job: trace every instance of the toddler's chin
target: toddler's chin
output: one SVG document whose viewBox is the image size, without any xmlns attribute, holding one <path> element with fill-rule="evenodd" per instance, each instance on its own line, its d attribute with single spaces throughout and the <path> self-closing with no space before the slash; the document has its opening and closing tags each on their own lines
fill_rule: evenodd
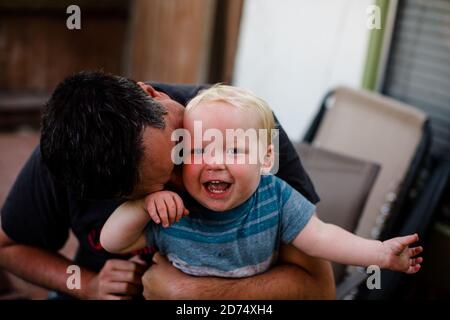
<svg viewBox="0 0 450 320">
<path fill-rule="evenodd" d="M 210 210 L 218 212 L 222 212 L 227 211 L 234 208 L 235 206 L 226 205 L 222 203 L 214 203 L 211 201 L 199 201 L 199 199 L 198 198 L 199 203 L 206 208 Z"/>
</svg>

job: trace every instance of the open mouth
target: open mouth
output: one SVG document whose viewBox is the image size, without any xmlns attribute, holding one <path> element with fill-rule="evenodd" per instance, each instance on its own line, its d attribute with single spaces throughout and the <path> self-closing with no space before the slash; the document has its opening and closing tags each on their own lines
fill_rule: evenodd
<svg viewBox="0 0 450 320">
<path fill-rule="evenodd" d="M 212 180 L 204 183 L 203 184 L 203 185 L 205 189 L 208 193 L 209 194 L 214 197 L 218 197 L 223 196 L 227 194 L 232 184 L 224 181 L 218 180 Z"/>
</svg>

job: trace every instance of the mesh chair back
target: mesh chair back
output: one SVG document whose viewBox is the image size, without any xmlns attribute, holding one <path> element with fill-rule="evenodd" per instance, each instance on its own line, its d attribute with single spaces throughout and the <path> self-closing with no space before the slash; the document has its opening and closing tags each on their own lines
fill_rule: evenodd
<svg viewBox="0 0 450 320">
<path fill-rule="evenodd" d="M 378 94 L 344 87 L 338 87 L 331 97 L 331 105 L 325 112 L 312 142 L 315 146 L 360 159 L 380 164 L 381 169 L 364 208 L 355 233 L 368 238 L 378 238 L 404 180 L 412 163 L 422 139 L 424 125 L 427 119 L 426 114 L 407 105 Z"/>
</svg>

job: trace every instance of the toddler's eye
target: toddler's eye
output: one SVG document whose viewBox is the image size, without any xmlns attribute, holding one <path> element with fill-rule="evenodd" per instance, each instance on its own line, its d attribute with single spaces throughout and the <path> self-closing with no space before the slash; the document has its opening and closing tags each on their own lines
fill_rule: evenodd
<svg viewBox="0 0 450 320">
<path fill-rule="evenodd" d="M 195 155 L 199 155 L 203 154 L 203 149 L 201 148 L 195 148 L 191 150 L 191 154 Z"/>
<path fill-rule="evenodd" d="M 239 148 L 231 148 L 227 150 L 227 154 L 232 155 L 241 154 L 245 153 L 243 152 L 245 151 Z"/>
</svg>

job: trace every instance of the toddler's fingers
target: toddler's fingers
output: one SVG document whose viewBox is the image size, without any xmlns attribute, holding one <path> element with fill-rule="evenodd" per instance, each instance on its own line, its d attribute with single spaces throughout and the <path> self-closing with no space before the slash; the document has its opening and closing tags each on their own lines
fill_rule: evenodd
<svg viewBox="0 0 450 320">
<path fill-rule="evenodd" d="M 421 257 L 416 258 L 410 259 L 412 260 L 411 263 L 412 266 L 419 264 L 421 264 L 423 262 L 423 258 Z"/>
<path fill-rule="evenodd" d="M 161 222 L 161 221 L 157 213 L 156 207 L 153 201 L 151 201 L 147 203 L 146 209 L 148 213 L 152 220 L 153 221 L 158 224 Z"/>
<path fill-rule="evenodd" d="M 184 209 L 183 215 L 185 216 L 189 215 L 189 210 L 185 208 Z"/>
<path fill-rule="evenodd" d="M 421 266 L 420 264 L 417 264 L 413 266 L 410 266 L 406 272 L 408 274 L 412 274 L 416 273 L 420 270 Z"/>
<path fill-rule="evenodd" d="M 176 217 L 176 221 L 178 221 L 183 217 L 184 205 L 182 200 L 178 195 L 174 194 L 173 197 L 173 201 L 175 202 L 176 206 L 176 213 L 177 213 Z"/>
<path fill-rule="evenodd" d="M 399 237 L 398 240 L 403 246 L 408 246 L 413 243 L 417 242 L 419 239 L 418 235 L 416 234 L 411 234 L 413 235 L 408 235 L 403 237 Z"/>
<path fill-rule="evenodd" d="M 412 248 L 410 248 L 409 251 L 410 256 L 413 257 L 421 253 L 422 251 L 423 253 L 423 248 L 420 246 Z"/>
<path fill-rule="evenodd" d="M 157 209 L 158 215 L 161 220 L 163 227 L 168 227 L 169 225 L 169 220 L 167 212 L 167 208 L 164 200 L 158 199 L 155 204 Z"/>
<path fill-rule="evenodd" d="M 176 221 L 177 215 L 177 207 L 175 202 L 174 201 L 172 196 L 171 195 L 167 195 L 164 199 L 165 204 L 167 208 L 167 212 L 169 221 L 170 226 L 171 225 Z"/>
</svg>

